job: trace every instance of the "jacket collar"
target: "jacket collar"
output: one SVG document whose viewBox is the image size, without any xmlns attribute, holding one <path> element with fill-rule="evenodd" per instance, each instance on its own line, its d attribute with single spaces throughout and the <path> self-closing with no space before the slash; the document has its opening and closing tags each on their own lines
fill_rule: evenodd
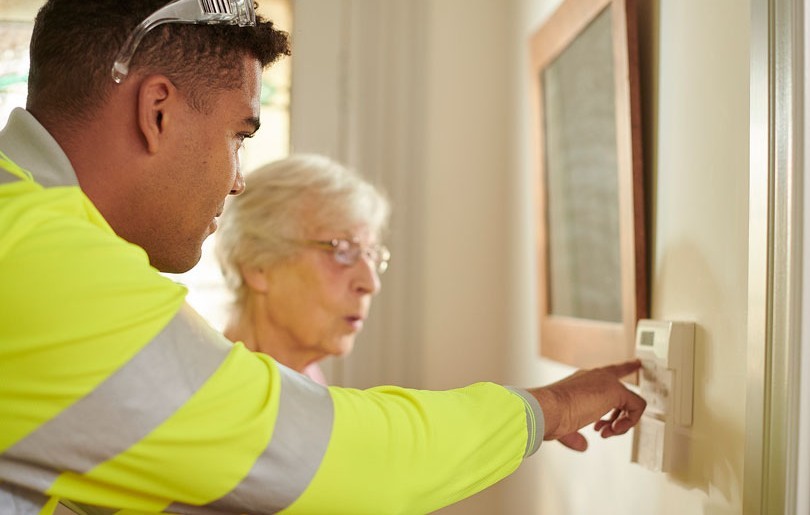
<svg viewBox="0 0 810 515">
<path fill-rule="evenodd" d="M 21 108 L 15 108 L 11 113 L 5 127 L 0 133 L 0 149 L 16 164 L 31 173 L 35 181 L 45 187 L 68 186 L 78 186 L 78 180 L 71 164 L 65 153 L 53 137 L 36 119 L 31 113 Z M 10 174 L 0 173 L 0 184 L 15 181 L 15 177 Z"/>
</svg>

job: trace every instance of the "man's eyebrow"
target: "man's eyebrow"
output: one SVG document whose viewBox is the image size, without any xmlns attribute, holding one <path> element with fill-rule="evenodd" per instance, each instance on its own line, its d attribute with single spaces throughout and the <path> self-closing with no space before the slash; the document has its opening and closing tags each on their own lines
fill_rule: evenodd
<svg viewBox="0 0 810 515">
<path fill-rule="evenodd" d="M 249 125 L 252 129 L 251 133 L 255 133 L 259 129 L 261 124 L 259 118 L 257 117 L 248 117 L 243 120 L 243 122 L 247 125 Z"/>
</svg>

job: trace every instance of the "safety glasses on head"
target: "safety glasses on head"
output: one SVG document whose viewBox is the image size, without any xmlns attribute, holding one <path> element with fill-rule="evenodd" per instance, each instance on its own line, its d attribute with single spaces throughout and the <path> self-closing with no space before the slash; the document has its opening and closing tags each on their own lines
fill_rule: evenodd
<svg viewBox="0 0 810 515">
<path fill-rule="evenodd" d="M 223 24 L 245 26 L 255 26 L 256 22 L 253 0 L 174 0 L 153 13 L 140 23 L 130 34 L 117 55 L 112 68 L 112 78 L 117 83 L 121 83 L 129 73 L 129 64 L 142 39 L 149 31 L 158 26 L 167 23 L 208 24 Z"/>
</svg>

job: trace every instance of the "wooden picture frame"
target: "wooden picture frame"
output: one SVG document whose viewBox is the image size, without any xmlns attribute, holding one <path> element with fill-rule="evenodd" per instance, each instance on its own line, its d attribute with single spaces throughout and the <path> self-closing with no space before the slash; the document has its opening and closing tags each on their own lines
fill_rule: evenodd
<svg viewBox="0 0 810 515">
<path fill-rule="evenodd" d="M 634 0 L 566 0 L 530 38 L 535 153 L 538 233 L 537 244 L 539 292 L 540 355 L 581 369 L 633 358 L 636 321 L 648 315 L 644 195 L 641 146 L 641 119 Z"/>
</svg>

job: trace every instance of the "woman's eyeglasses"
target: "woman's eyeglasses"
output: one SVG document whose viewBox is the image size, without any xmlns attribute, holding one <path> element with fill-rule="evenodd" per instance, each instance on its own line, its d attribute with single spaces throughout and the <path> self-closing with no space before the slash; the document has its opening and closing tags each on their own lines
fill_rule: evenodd
<svg viewBox="0 0 810 515">
<path fill-rule="evenodd" d="M 360 243 L 344 239 L 333 239 L 331 240 L 305 240 L 305 243 L 330 251 L 336 263 L 346 266 L 352 266 L 363 256 L 372 262 L 378 275 L 382 275 L 387 270 L 390 259 L 390 251 L 382 244 L 362 245 Z"/>
</svg>

